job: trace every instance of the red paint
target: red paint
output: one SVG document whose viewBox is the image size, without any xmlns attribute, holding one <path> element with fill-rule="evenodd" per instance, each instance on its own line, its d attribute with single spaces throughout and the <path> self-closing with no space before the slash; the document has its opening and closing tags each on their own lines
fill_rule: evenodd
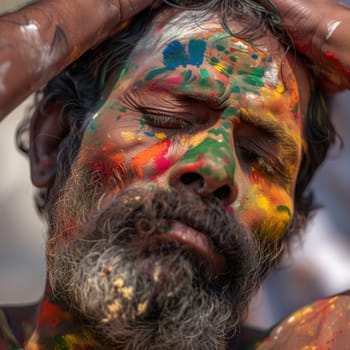
<svg viewBox="0 0 350 350">
<path fill-rule="evenodd" d="M 309 51 L 309 45 L 305 44 L 301 45 L 297 45 L 298 52 L 299 51 L 303 53 L 305 53 Z"/>
<path fill-rule="evenodd" d="M 350 73 L 350 69 L 346 68 L 342 65 L 337 57 L 334 53 L 328 52 L 323 55 L 327 58 L 327 59 L 333 61 L 334 64 L 336 68 L 340 71 L 348 74 Z"/>
<path fill-rule="evenodd" d="M 50 302 L 48 296 L 46 296 L 43 302 L 42 307 L 39 318 L 39 324 L 42 325 L 47 325 L 52 328 L 56 328 L 64 319 L 67 314 L 65 311 L 63 311 L 61 307 Z"/>
</svg>

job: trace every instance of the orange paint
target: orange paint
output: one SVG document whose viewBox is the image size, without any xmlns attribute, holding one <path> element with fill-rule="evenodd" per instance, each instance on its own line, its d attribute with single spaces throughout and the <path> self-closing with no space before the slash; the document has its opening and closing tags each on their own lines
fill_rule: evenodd
<svg viewBox="0 0 350 350">
<path fill-rule="evenodd" d="M 143 179 L 143 167 L 148 163 L 153 160 L 153 161 L 166 151 L 169 146 L 168 141 L 163 141 L 165 142 L 158 143 L 143 151 L 139 153 L 135 156 L 131 162 L 131 167 L 136 170 L 135 171 L 139 178 Z"/>
</svg>

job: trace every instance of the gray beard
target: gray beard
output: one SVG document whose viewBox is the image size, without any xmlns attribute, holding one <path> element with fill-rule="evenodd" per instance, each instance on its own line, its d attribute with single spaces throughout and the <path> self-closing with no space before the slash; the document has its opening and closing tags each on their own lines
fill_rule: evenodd
<svg viewBox="0 0 350 350">
<path fill-rule="evenodd" d="M 145 199 L 145 203 L 126 206 L 121 198 L 134 198 L 126 193 L 88 224 L 84 234 L 72 241 L 61 244 L 59 248 L 48 253 L 49 277 L 54 292 L 69 309 L 79 317 L 101 343 L 103 349 L 130 349 L 145 350 L 162 349 L 187 350 L 191 349 L 210 350 L 222 348 L 234 334 L 252 296 L 257 289 L 263 276 L 260 267 L 263 260 L 268 260 L 268 256 L 263 256 L 257 242 L 247 238 L 247 233 L 223 212 L 206 225 L 212 229 L 223 223 L 216 234 L 217 241 L 222 240 L 221 247 L 230 247 L 226 253 L 230 256 L 228 272 L 213 282 L 207 265 L 183 247 L 164 241 L 153 244 L 152 237 L 157 237 L 162 232 L 154 213 L 161 218 L 166 218 L 170 215 L 183 222 L 189 221 L 192 216 L 202 222 L 198 215 L 187 211 L 189 207 L 199 211 L 198 206 L 193 206 L 193 197 L 169 199 L 174 195 L 165 193 Z M 208 205 L 208 212 L 203 211 L 203 218 L 207 218 L 212 210 Z M 140 243 L 135 244 L 135 237 L 143 237 Z"/>
</svg>

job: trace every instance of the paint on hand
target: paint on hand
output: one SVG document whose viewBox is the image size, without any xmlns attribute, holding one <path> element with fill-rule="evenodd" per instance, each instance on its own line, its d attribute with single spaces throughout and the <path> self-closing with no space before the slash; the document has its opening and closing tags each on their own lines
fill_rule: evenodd
<svg viewBox="0 0 350 350">
<path fill-rule="evenodd" d="M 0 93 L 5 93 L 6 91 L 6 87 L 4 81 L 5 78 L 12 64 L 10 61 L 9 61 L 2 63 L 0 66 Z"/>
<path fill-rule="evenodd" d="M 327 30 L 326 41 L 328 41 L 330 39 L 334 32 L 339 26 L 339 25 L 343 23 L 340 21 L 330 21 L 327 25 Z"/>
</svg>

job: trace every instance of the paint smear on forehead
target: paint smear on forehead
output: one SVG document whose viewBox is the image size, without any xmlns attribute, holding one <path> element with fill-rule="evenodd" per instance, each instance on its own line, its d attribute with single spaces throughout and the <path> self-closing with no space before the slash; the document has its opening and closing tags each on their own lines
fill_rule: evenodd
<svg viewBox="0 0 350 350">
<path fill-rule="evenodd" d="M 205 11 L 198 11 L 190 10 L 182 11 L 171 9 L 163 12 L 154 19 L 151 27 L 144 37 L 137 45 L 129 57 L 133 59 L 141 56 L 145 61 L 142 61 L 147 64 L 147 57 L 142 56 L 145 47 L 149 48 L 152 47 L 155 52 L 164 49 L 165 45 L 174 40 L 184 38 L 198 34 L 201 34 L 213 29 L 223 30 L 219 17 L 216 13 Z M 169 18 L 169 12 L 177 13 Z M 148 58 L 152 61 L 152 56 Z"/>
</svg>

